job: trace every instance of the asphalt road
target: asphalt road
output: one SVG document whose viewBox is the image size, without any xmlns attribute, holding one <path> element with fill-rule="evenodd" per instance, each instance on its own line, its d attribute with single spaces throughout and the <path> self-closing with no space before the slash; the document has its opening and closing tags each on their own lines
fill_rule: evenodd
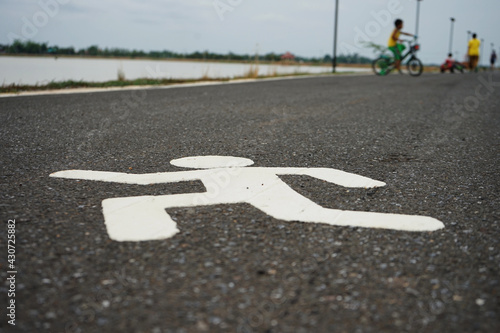
<svg viewBox="0 0 500 333">
<path fill-rule="evenodd" d="M 99 93 L 0 98 L 1 174 L 1 245 L 1 330 L 7 332 L 416 332 L 500 332 L 500 197 L 499 192 L 500 138 L 500 74 L 459 75 L 388 76 L 320 77 L 225 85 Z M 263 167 L 332 167 L 388 183 L 377 189 L 349 189 L 306 176 L 282 176 L 283 180 L 298 192 L 326 208 L 430 216 L 443 222 L 446 228 L 432 232 L 411 232 L 280 221 L 246 204 L 169 209 L 168 213 L 177 221 L 180 232 L 172 238 L 158 241 L 116 242 L 108 237 L 100 204 L 105 198 L 201 192 L 205 190 L 202 182 L 196 181 L 145 186 L 50 178 L 49 174 L 60 170 L 75 169 L 139 173 L 179 171 L 169 160 L 202 154 L 246 157 Z M 7 297 L 11 284 L 7 259 L 8 220 L 15 220 L 15 297 Z M 11 299 L 15 299 L 15 327 L 9 324 L 5 311 Z"/>
</svg>

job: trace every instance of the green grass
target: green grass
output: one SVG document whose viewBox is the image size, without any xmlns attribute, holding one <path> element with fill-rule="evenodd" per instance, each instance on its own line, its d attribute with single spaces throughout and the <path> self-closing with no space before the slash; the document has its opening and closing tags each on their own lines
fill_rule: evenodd
<svg viewBox="0 0 500 333">
<path fill-rule="evenodd" d="M 166 85 L 184 83 L 190 83 L 203 80 L 157 79 L 153 79 L 143 78 L 144 79 L 126 80 L 115 80 L 103 82 L 74 81 L 72 80 L 56 82 L 55 81 L 42 85 L 21 85 L 17 84 L 5 85 L 0 87 L 0 93 L 14 93 L 30 91 L 57 90 L 79 88 L 99 88 L 118 87 L 133 86 L 156 85 Z"/>
<path fill-rule="evenodd" d="M 256 76 L 255 71 L 250 71 L 243 76 L 237 77 L 232 79 L 226 78 L 212 78 L 204 77 L 200 79 L 152 79 L 146 78 L 131 80 L 115 80 L 103 82 L 74 81 L 72 80 L 56 82 L 55 81 L 42 85 L 25 85 L 13 84 L 0 86 L 0 93 L 15 93 L 35 91 L 72 89 L 77 88 L 104 88 L 115 87 L 138 86 L 160 86 L 176 84 L 203 82 L 225 82 L 233 80 L 248 79 L 263 79 L 267 78 L 312 75 L 308 73 L 281 74 Z M 332 75 L 332 73 L 324 73 L 322 74 L 314 74 L 317 75 Z M 349 73 L 341 73 L 345 75 Z"/>
</svg>

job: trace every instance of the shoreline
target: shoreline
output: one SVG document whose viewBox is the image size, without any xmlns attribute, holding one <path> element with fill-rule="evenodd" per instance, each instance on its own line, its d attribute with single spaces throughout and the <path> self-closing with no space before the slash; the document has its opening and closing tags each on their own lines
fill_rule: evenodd
<svg viewBox="0 0 500 333">
<path fill-rule="evenodd" d="M 312 67 L 321 68 L 320 73 L 314 73 L 315 71 L 297 70 L 287 73 L 278 73 L 277 70 L 270 71 L 266 74 L 262 73 L 259 74 L 258 66 L 269 66 L 270 63 L 261 62 L 221 61 L 213 61 L 211 60 L 201 61 L 194 59 L 181 59 L 181 62 L 203 64 L 238 64 L 246 66 L 250 66 L 244 73 L 236 76 L 210 76 L 206 73 L 199 77 L 191 78 L 189 77 L 185 78 L 179 77 L 161 78 L 139 77 L 130 79 L 126 79 L 124 73 L 118 70 L 118 77 L 109 79 L 105 81 L 64 79 L 60 80 L 46 81 L 30 83 L 4 83 L 0 85 L 0 95 L 9 94 L 17 94 L 26 92 L 41 91 L 75 89 L 91 89 L 116 87 L 121 88 L 129 86 L 160 86 L 176 84 L 189 84 L 201 82 L 224 82 L 245 79 L 259 79 L 283 77 L 311 75 L 317 74 L 320 75 L 331 74 L 325 69 L 329 69 L 332 65 L 310 66 L 305 63 L 293 62 L 285 62 L 284 65 L 279 62 L 272 62 L 276 66 L 289 66 L 293 68 L 300 67 Z M 64 59 L 74 59 L 105 60 L 120 61 L 121 59 L 135 61 L 133 60 L 144 61 L 159 61 L 156 59 L 147 58 L 109 57 L 101 57 L 73 55 L 61 57 Z M 13 57 L 3 54 L 0 56 L 12 58 L 47 59 L 53 59 L 52 55 L 42 55 L 18 54 Z M 348 66 L 337 66 L 344 69 L 340 73 L 335 74 L 345 73 L 346 74 L 356 72 L 361 68 L 361 72 L 368 70 L 369 66 L 362 67 L 355 64 Z M 161 59 L 161 61 L 168 62 L 179 62 L 172 57 L 171 59 Z"/>
<path fill-rule="evenodd" d="M 73 87 L 50 89 L 40 89 L 26 90 L 14 92 L 2 92 L 0 86 L 0 98 L 44 95 L 60 94 L 86 93 L 120 91 L 126 91 L 144 89 L 165 89 L 213 85 L 232 84 L 249 83 L 253 82 L 270 81 L 293 79 L 312 78 L 324 76 L 355 76 L 374 75 L 370 73 L 342 72 L 344 73 L 300 74 L 291 74 L 271 76 L 249 77 L 243 77 L 231 79 L 210 79 L 188 80 L 174 80 L 177 81 L 167 84 L 141 84 L 97 86 L 89 86 Z"/>
<path fill-rule="evenodd" d="M 95 92 L 118 91 L 145 89 L 160 89 L 182 87 L 188 87 L 209 85 L 241 83 L 251 82 L 306 78 L 334 76 L 369 76 L 374 75 L 371 71 L 367 72 L 353 72 L 321 73 L 314 74 L 308 73 L 296 73 L 276 75 L 254 76 L 250 75 L 246 76 L 231 78 L 208 78 L 206 77 L 198 79 L 140 79 L 132 80 L 97 82 L 75 81 L 54 82 L 44 85 L 20 85 L 0 86 L 0 98 L 7 97 L 58 94 L 83 93 Z M 425 73 L 438 73 L 439 71 L 434 68 L 426 68 Z"/>
<path fill-rule="evenodd" d="M 210 77 L 206 75 L 199 78 L 161 78 L 157 79 L 149 78 L 126 79 L 118 74 L 118 79 L 103 81 L 66 80 L 62 81 L 53 81 L 43 84 L 19 84 L 15 83 L 0 85 L 0 97 L 18 96 L 32 94 L 47 94 L 71 92 L 71 93 L 134 89 L 176 86 L 188 86 L 204 84 L 216 84 L 231 83 L 243 81 L 247 82 L 261 80 L 324 76 L 335 75 L 371 74 L 371 64 L 340 64 L 336 66 L 345 70 L 337 73 L 328 72 L 315 73 L 295 71 L 294 73 L 279 74 L 273 72 L 259 76 L 254 66 L 273 64 L 279 66 L 311 66 L 306 63 L 294 62 L 267 62 L 215 60 L 214 59 L 206 60 L 192 59 L 162 58 L 162 59 L 146 57 L 133 58 L 127 57 L 113 57 L 70 55 L 63 55 L 62 58 L 71 59 L 125 60 L 173 61 L 215 63 L 239 64 L 250 65 L 250 69 L 242 75 L 233 77 Z M 54 55 L 45 55 L 19 54 L 13 55 L 0 53 L 0 57 L 39 58 L 54 58 Z M 433 66 L 426 66 L 424 72 L 436 72 L 437 68 Z M 314 64 L 318 67 L 329 68 L 332 64 Z M 359 71 L 354 69 L 367 69 Z M 349 68 L 354 68 L 350 72 Z"/>
</svg>

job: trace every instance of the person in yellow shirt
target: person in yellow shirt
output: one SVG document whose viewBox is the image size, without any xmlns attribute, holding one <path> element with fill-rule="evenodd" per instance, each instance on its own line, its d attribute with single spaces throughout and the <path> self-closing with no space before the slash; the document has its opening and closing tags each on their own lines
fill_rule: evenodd
<svg viewBox="0 0 500 333">
<path fill-rule="evenodd" d="M 400 18 L 395 21 L 395 28 L 392 33 L 389 39 L 388 44 L 388 48 L 393 52 L 395 59 L 395 68 L 401 73 L 400 65 L 402 57 L 401 52 L 406 47 L 398 42 L 402 41 L 398 38 L 401 34 L 414 37 L 414 35 L 400 31 L 403 27 L 403 22 Z"/>
<path fill-rule="evenodd" d="M 477 34 L 475 33 L 471 36 L 473 37 L 469 42 L 468 46 L 469 66 L 469 70 L 477 72 L 477 66 L 479 59 L 479 54 L 480 56 L 479 50 L 481 42 L 476 38 Z"/>
</svg>

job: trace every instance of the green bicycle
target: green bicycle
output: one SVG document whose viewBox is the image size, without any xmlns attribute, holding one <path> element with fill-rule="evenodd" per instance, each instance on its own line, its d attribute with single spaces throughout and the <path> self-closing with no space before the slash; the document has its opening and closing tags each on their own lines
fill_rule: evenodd
<svg viewBox="0 0 500 333">
<path fill-rule="evenodd" d="M 423 70 L 423 65 L 421 61 L 416 57 L 416 52 L 420 49 L 420 45 L 416 42 L 416 38 L 414 41 L 408 40 L 404 41 L 409 43 L 409 49 L 407 53 L 402 56 L 401 60 L 401 64 L 404 64 L 405 59 L 409 58 L 406 63 L 408 71 L 411 76 L 418 76 L 422 74 Z M 372 66 L 373 70 L 376 75 L 384 76 L 389 74 L 395 67 L 395 60 L 393 56 L 389 56 L 385 54 L 381 54 L 377 59 L 373 61 Z"/>
</svg>

